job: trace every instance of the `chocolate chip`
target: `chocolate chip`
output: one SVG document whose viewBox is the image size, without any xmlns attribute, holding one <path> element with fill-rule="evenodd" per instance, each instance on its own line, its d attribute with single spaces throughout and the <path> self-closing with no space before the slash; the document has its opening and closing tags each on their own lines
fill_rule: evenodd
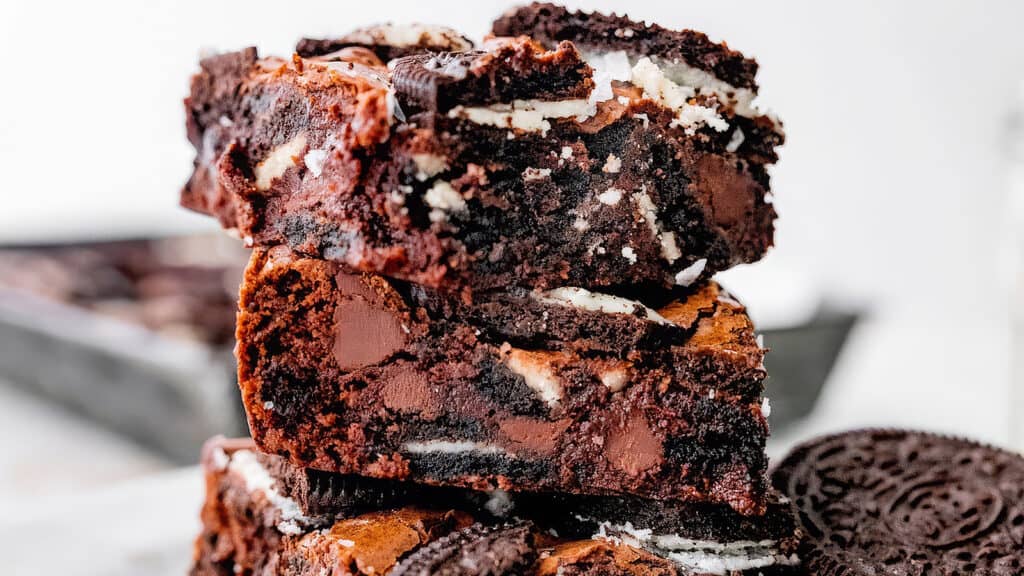
<svg viewBox="0 0 1024 576">
<path fill-rule="evenodd" d="M 333 349 L 335 358 L 340 369 L 348 371 L 379 363 L 402 349 L 406 344 L 407 330 L 403 325 L 399 312 L 385 302 L 367 286 L 362 284 L 358 276 L 339 274 L 336 279 L 340 298 L 335 310 L 336 335 Z"/>
</svg>

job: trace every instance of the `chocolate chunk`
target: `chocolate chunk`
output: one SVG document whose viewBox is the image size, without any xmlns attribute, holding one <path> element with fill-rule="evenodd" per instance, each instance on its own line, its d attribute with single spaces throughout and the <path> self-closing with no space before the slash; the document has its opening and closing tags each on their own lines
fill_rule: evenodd
<svg viewBox="0 0 1024 576">
<path fill-rule="evenodd" d="M 413 553 L 400 563 L 390 572 L 391 576 L 497 576 L 519 574 L 526 568 L 532 565 L 537 554 L 529 521 L 495 527 L 490 527 L 478 523 L 463 530 L 437 540 Z"/>
<path fill-rule="evenodd" d="M 381 297 L 375 294 L 356 276 L 340 273 L 337 278 L 339 301 L 335 309 L 336 336 L 333 349 L 339 367 L 344 370 L 351 370 L 378 363 L 388 358 L 404 347 L 408 329 L 403 325 L 402 320 L 394 310 L 390 310 L 385 306 Z"/>
<path fill-rule="evenodd" d="M 802 554 L 811 573 L 824 575 L 897 574 L 969 574 L 1018 575 L 1024 572 L 1024 463 L 1022 456 L 966 440 L 918 432 L 898 430 L 863 430 L 820 438 L 798 447 L 782 461 L 772 478 L 776 487 L 793 501 L 800 525 L 807 537 Z"/>
<path fill-rule="evenodd" d="M 620 427 L 613 428 L 605 442 L 607 449 L 607 457 L 615 467 L 626 472 L 631 475 L 641 475 L 660 465 L 663 461 L 664 450 L 662 441 L 655 434 L 646 420 L 641 414 L 632 417 Z"/>
</svg>

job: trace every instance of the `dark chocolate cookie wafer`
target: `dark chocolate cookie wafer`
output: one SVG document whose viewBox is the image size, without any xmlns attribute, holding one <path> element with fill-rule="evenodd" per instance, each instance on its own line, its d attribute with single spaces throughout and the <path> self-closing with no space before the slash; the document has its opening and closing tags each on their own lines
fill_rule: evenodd
<svg viewBox="0 0 1024 576">
<path fill-rule="evenodd" d="M 895 574 L 962 574 L 1017 575 L 1024 573 L 1024 457 L 966 440 L 918 432 L 895 430 L 861 430 L 822 438 L 797 447 L 775 470 L 772 483 L 785 495 L 791 498 L 798 514 L 798 521 L 807 536 L 802 556 L 811 573 L 824 575 Z"/>
<path fill-rule="evenodd" d="M 536 557 L 533 534 L 529 521 L 499 526 L 488 526 L 478 523 L 440 539 L 416 551 L 400 563 L 390 572 L 390 576 L 432 576 L 436 575 L 453 576 L 497 576 L 520 573 L 532 565 Z"/>
<path fill-rule="evenodd" d="M 317 39 L 311 38 L 302 38 L 296 45 L 295 52 L 303 58 L 326 56 L 349 48 L 359 48 L 371 51 L 384 62 L 412 54 L 427 52 L 455 52 L 473 49 L 473 42 L 455 30 L 446 27 L 417 24 L 381 24 L 354 30 L 341 37 Z"/>
</svg>

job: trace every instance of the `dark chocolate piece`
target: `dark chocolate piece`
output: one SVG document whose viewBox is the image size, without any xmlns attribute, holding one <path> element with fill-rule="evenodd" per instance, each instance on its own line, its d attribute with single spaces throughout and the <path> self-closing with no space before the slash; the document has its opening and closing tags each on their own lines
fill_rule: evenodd
<svg viewBox="0 0 1024 576">
<path fill-rule="evenodd" d="M 295 464 L 344 473 L 468 487 L 603 494 L 631 493 L 650 497 L 727 503 L 747 515 L 764 511 L 767 427 L 762 411 L 763 354 L 742 307 L 714 284 L 680 292 L 657 310 L 618 297 L 565 289 L 524 296 L 532 306 L 516 306 L 513 300 L 486 300 L 502 314 L 460 314 L 473 304 L 437 304 L 439 295 L 418 298 L 435 306 L 421 306 L 404 285 L 375 276 L 353 276 L 331 262 L 299 257 L 283 248 L 255 252 L 242 289 L 237 349 L 243 398 L 254 438 L 264 451 L 288 456 Z M 656 324 L 666 329 L 652 346 L 627 349 L 604 339 L 643 324 Z M 494 325 L 509 318 L 522 321 L 516 331 Z M 581 335 L 576 327 L 609 325 Z M 571 326 L 546 328 L 555 321 Z"/>
<path fill-rule="evenodd" d="M 1020 455 L 961 439 L 905 430 L 860 430 L 816 439 L 794 449 L 774 470 L 773 484 L 792 500 L 806 540 L 801 552 L 811 573 L 826 575 L 911 574 L 967 574 L 1018 575 L 1024 571 L 1024 459 Z"/>
</svg>

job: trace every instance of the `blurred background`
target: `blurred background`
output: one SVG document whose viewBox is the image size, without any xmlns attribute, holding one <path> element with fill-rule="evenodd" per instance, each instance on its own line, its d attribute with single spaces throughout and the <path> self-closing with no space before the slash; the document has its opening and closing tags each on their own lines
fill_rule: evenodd
<svg viewBox="0 0 1024 576">
<path fill-rule="evenodd" d="M 0 540 L 17 543 L 26 559 L 37 544 L 25 535 L 66 522 L 79 536 L 67 553 L 92 557 L 88 570 L 75 563 L 68 573 L 156 573 L 169 562 L 179 574 L 186 563 L 202 486 L 191 464 L 204 437 L 217 432 L 243 433 L 230 357 L 233 301 L 245 253 L 210 221 L 177 208 L 177 193 L 192 168 L 181 103 L 200 53 L 257 45 L 263 54 L 288 54 L 299 36 L 332 36 L 370 23 L 419 21 L 456 27 L 478 38 L 510 2 L 486 0 L 469 3 L 395 1 L 51 2 L 13 0 L 0 5 L 0 40 L 7 55 L 0 114 L 0 493 Z M 634 2 L 565 2 L 572 7 L 621 12 L 670 27 L 699 29 L 760 60 L 761 100 L 784 119 L 788 140 L 772 178 L 779 219 L 776 248 L 765 261 L 719 278 L 747 304 L 770 348 L 768 395 L 773 398 L 773 455 L 814 434 L 858 426 L 910 426 L 958 434 L 1024 450 L 1024 34 L 1024 4 L 1018 1 L 792 2 Z M 73 525 L 67 510 L 80 514 L 117 512 L 117 529 L 97 535 Z"/>
</svg>

